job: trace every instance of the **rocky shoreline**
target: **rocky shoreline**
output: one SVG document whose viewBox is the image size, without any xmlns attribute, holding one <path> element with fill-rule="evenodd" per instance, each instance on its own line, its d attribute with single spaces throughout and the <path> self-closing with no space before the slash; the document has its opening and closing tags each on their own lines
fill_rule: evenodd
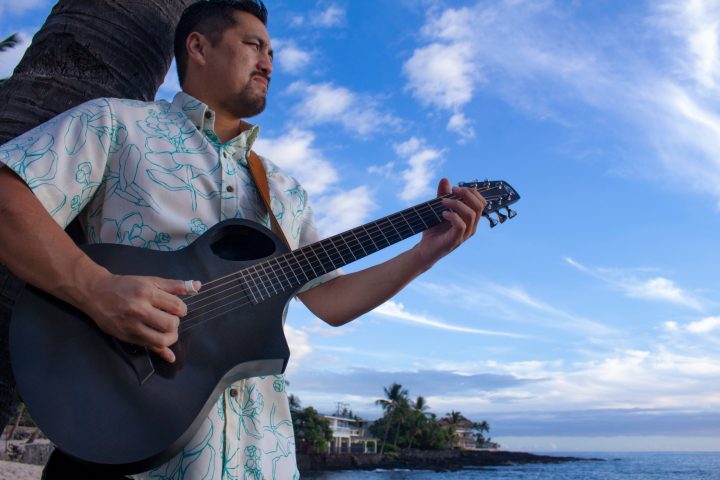
<svg viewBox="0 0 720 480">
<path fill-rule="evenodd" d="M 516 452 L 497 450 L 466 451 L 454 450 L 429 451 L 412 450 L 402 452 L 393 456 L 382 456 L 378 454 L 297 454 L 299 472 L 349 470 L 404 469 L 430 470 L 439 472 L 446 471 L 455 471 L 470 468 L 478 468 L 508 465 L 544 463 L 542 464 L 582 461 L 603 461 L 602 459 L 539 455 L 522 452 Z"/>
</svg>

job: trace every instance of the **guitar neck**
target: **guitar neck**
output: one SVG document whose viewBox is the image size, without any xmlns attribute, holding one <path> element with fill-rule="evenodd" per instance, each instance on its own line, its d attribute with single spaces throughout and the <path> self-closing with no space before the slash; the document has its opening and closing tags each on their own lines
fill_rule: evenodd
<svg viewBox="0 0 720 480">
<path fill-rule="evenodd" d="M 242 275 L 245 279 L 254 303 L 258 303 L 278 293 L 302 286 L 319 277 L 412 236 L 443 222 L 442 211 L 447 210 L 441 203 L 442 198 L 458 198 L 450 194 L 417 205 L 287 253 L 258 263 L 246 269 Z"/>
<path fill-rule="evenodd" d="M 432 227 L 444 221 L 442 213 L 446 208 L 441 204 L 444 198 L 458 199 L 454 194 L 447 194 L 409 208 L 279 256 L 273 257 L 259 262 L 238 273 L 246 286 L 250 300 L 254 303 L 258 303 L 276 294 L 300 287 L 323 275 L 369 255 Z M 503 181 L 465 182 L 461 186 L 475 188 L 488 202 L 483 214 L 489 220 L 491 227 L 513 217 L 515 213 L 509 210 L 508 206 L 521 198 L 514 189 Z M 508 215 L 503 215 L 498 211 L 505 207 Z M 496 213 L 498 220 L 491 218 L 489 213 Z"/>
</svg>

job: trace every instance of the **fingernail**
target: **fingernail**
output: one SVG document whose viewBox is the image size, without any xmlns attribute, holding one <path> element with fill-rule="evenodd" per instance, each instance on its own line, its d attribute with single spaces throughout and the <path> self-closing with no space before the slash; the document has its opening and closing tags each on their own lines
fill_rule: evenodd
<svg viewBox="0 0 720 480">
<path fill-rule="evenodd" d="M 201 282 L 197 281 L 189 280 L 185 280 L 184 283 L 185 289 L 188 295 L 195 295 L 199 293 L 199 289 L 201 285 Z"/>
</svg>

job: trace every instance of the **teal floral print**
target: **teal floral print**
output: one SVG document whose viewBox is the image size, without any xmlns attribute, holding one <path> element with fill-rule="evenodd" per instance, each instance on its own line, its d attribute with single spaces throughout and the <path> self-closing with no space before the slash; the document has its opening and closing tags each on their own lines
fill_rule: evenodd
<svg viewBox="0 0 720 480">
<path fill-rule="evenodd" d="M 143 102 L 118 99 L 96 99 L 77 106 L 0 147 L 0 162 L 15 171 L 25 182 L 57 223 L 63 228 L 78 217 L 91 243 L 113 243 L 171 252 L 186 247 L 219 221 L 231 218 L 245 218 L 269 226 L 270 222 L 247 168 L 246 157 L 260 130 L 255 126 L 223 144 L 214 130 L 214 112 L 200 101 L 180 91 L 172 101 Z M 200 429 L 180 453 L 163 465 L 134 477 L 143 480 L 217 480 L 254 479 L 283 480 L 298 477 L 284 375 L 244 379 L 230 385 L 217 400 Z M 271 162 L 262 158 L 268 174 L 272 209 L 293 249 L 317 241 L 318 237 L 306 193 L 296 181 Z M 326 280 L 338 274 L 333 272 L 319 281 Z"/>
</svg>

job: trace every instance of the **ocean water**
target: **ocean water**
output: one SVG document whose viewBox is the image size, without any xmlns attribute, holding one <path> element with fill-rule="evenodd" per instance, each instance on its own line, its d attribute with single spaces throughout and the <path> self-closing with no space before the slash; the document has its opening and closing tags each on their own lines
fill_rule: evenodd
<svg viewBox="0 0 720 480">
<path fill-rule="evenodd" d="M 684 453 L 564 453 L 554 452 L 549 455 L 599 458 L 605 460 L 600 462 L 592 461 L 573 462 L 557 464 L 524 465 L 466 469 L 461 471 L 439 473 L 427 471 L 346 471 L 306 474 L 302 476 L 303 480 L 499 480 L 685 480 L 720 480 L 720 452 Z"/>
</svg>

